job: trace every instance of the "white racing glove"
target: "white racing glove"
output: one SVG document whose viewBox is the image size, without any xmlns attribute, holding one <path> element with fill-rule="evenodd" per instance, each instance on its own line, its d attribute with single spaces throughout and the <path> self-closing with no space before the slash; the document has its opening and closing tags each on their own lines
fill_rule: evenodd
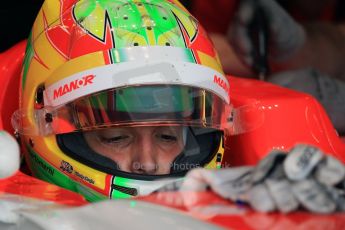
<svg viewBox="0 0 345 230">
<path fill-rule="evenodd" d="M 309 94 L 316 98 L 324 107 L 328 114 L 334 126 L 339 133 L 345 133 L 345 121 L 344 117 L 345 113 L 345 82 L 330 77 L 312 68 L 303 69 L 283 72 L 272 75 L 268 80 L 270 82 L 278 85 Z"/>
<path fill-rule="evenodd" d="M 235 202 L 240 201 L 250 204 L 255 210 L 264 212 L 279 211 L 284 213 L 288 213 L 303 208 L 308 211 L 318 213 L 330 213 L 338 211 L 345 211 L 345 196 L 344 192 L 345 182 L 345 169 L 344 165 L 334 158 L 323 154 L 319 149 L 305 145 L 298 145 L 287 154 L 279 151 L 273 151 L 255 167 L 240 167 L 217 170 L 195 169 L 189 172 L 180 188 L 181 191 L 201 191 L 209 188 L 222 197 L 231 200 Z"/>
<path fill-rule="evenodd" d="M 273 0 L 242 0 L 240 3 L 239 8 L 231 25 L 228 32 L 228 37 L 239 58 L 246 64 L 251 67 L 255 65 L 253 58 L 254 48 L 250 36 L 251 32 L 250 27 L 254 20 L 254 16 L 258 9 L 265 15 L 263 15 L 267 22 L 267 28 L 269 37 L 268 44 L 269 58 L 280 61 L 284 60 L 292 56 L 298 50 L 302 47 L 305 41 L 306 34 L 302 26 L 297 23 L 280 5 Z"/>
</svg>

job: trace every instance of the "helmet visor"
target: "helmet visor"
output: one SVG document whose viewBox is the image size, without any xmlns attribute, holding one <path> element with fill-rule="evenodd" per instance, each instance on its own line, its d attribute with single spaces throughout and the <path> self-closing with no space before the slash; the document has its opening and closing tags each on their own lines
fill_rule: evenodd
<svg viewBox="0 0 345 230">
<path fill-rule="evenodd" d="M 46 111 L 44 122 L 46 124 L 40 125 L 42 133 L 49 134 L 54 133 L 56 134 L 67 133 L 75 131 L 90 130 L 115 126 L 140 126 L 169 124 L 220 129 L 225 128 L 230 110 L 229 106 L 225 103 L 216 95 L 201 89 L 191 87 L 168 85 L 166 86 L 156 85 L 144 86 L 127 87 L 109 90 L 81 98 L 50 111 Z"/>
</svg>

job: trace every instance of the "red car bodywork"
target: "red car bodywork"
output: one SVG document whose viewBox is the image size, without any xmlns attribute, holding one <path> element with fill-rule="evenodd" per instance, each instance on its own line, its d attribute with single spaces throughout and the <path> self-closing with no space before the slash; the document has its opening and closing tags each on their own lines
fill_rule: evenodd
<svg viewBox="0 0 345 230">
<path fill-rule="evenodd" d="M 326 153 L 335 156 L 345 164 L 345 144 L 337 134 L 323 108 L 315 99 L 308 95 L 290 90 L 267 83 L 254 80 L 243 79 L 229 76 L 231 87 L 231 101 L 235 108 L 239 108 L 241 116 L 244 132 L 234 136 L 228 136 L 225 145 L 226 151 L 225 166 L 254 165 L 261 159 L 273 148 L 287 150 L 298 143 L 304 143 L 314 145 L 320 148 Z M 339 229 L 345 226 L 345 214 L 319 215 L 300 212 L 287 215 L 277 213 L 269 214 L 257 213 L 246 207 L 233 204 L 209 192 L 186 194 L 194 199 L 193 208 L 175 200 L 181 200 L 182 193 L 168 193 L 144 197 L 139 199 L 179 209 L 193 216 L 227 228 L 246 229 L 258 229 L 279 228 L 288 229 L 297 227 L 305 229 Z M 0 55 L 0 127 L 13 133 L 10 121 L 11 115 L 18 107 L 21 65 L 23 60 L 26 42 L 22 42 Z M 53 201 L 59 203 L 76 206 L 88 204 L 80 195 L 39 180 L 19 172 L 11 178 L 0 180 L 0 193 L 7 193 Z"/>
</svg>

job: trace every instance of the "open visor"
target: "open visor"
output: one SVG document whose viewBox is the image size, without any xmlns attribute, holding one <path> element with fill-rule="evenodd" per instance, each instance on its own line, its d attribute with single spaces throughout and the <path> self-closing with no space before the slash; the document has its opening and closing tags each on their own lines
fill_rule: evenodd
<svg viewBox="0 0 345 230">
<path fill-rule="evenodd" d="M 189 126 L 219 129 L 226 129 L 229 125 L 229 119 L 231 116 L 231 107 L 216 95 L 205 90 L 193 87 L 174 85 L 146 85 L 142 86 L 124 87 L 105 91 L 80 98 L 61 106 L 54 108 L 46 108 L 35 111 L 35 121 L 39 130 L 35 130 L 35 133 L 42 135 L 59 134 L 118 126 L 149 126 L 165 124 Z M 20 133 L 27 134 L 33 131 L 21 126 L 17 124 L 17 129 Z M 20 114 L 17 120 L 14 115 L 13 123 L 19 123 L 21 119 Z"/>
</svg>

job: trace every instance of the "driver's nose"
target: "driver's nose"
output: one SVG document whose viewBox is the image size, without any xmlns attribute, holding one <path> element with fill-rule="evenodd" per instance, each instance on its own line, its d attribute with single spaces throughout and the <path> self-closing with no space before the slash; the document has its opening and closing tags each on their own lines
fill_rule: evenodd
<svg viewBox="0 0 345 230">
<path fill-rule="evenodd" d="M 157 173 L 158 169 L 157 161 L 156 160 L 157 154 L 156 150 L 158 149 L 154 147 L 154 143 L 151 137 L 151 135 L 144 135 L 139 138 L 138 139 L 136 145 L 135 152 L 132 157 L 132 172 L 142 174 L 153 175 Z"/>
</svg>

